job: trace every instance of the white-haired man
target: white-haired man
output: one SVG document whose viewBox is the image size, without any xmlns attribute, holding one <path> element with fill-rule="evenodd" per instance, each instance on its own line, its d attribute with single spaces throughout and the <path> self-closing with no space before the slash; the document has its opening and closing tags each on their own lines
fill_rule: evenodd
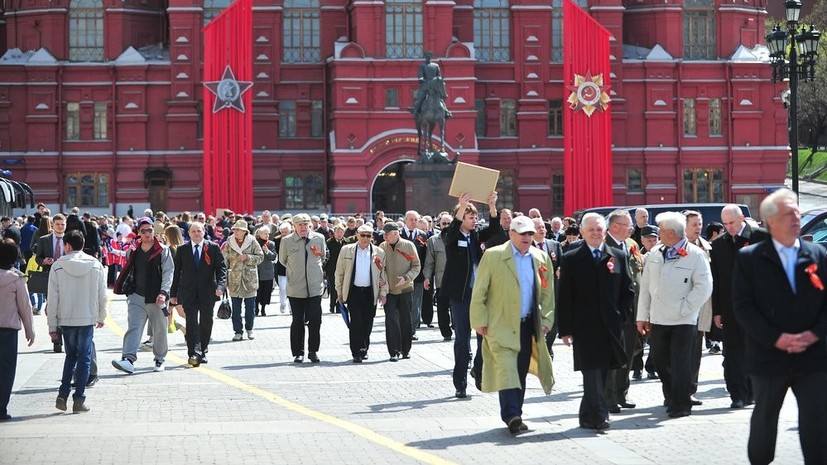
<svg viewBox="0 0 827 465">
<path fill-rule="evenodd" d="M 683 214 L 676 212 L 663 212 L 656 217 L 660 233 L 661 242 L 646 258 L 640 285 L 637 314 L 637 326 L 641 334 L 650 333 L 650 343 L 653 348 L 656 368 L 660 375 L 668 415 L 673 418 L 690 416 L 692 405 L 690 395 L 692 375 L 692 357 L 698 318 L 702 307 L 712 294 L 712 277 L 706 253 L 685 238 L 686 219 Z"/>
</svg>

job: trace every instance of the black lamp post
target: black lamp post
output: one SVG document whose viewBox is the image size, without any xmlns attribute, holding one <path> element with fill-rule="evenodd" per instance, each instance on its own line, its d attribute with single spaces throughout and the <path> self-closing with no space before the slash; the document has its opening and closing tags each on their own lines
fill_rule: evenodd
<svg viewBox="0 0 827 465">
<path fill-rule="evenodd" d="M 789 112 L 789 133 L 792 161 L 791 165 L 792 189 L 797 195 L 799 191 L 798 158 L 798 84 L 800 79 L 807 81 L 814 79 L 819 41 L 821 34 L 812 24 L 807 31 L 803 26 L 799 31 L 799 17 L 802 6 L 801 0 L 786 0 L 785 4 L 787 27 L 783 31 L 780 26 L 776 26 L 773 31 L 766 36 L 767 45 L 770 51 L 770 63 L 773 68 L 773 81 L 778 82 L 789 78 L 790 101 Z"/>
</svg>

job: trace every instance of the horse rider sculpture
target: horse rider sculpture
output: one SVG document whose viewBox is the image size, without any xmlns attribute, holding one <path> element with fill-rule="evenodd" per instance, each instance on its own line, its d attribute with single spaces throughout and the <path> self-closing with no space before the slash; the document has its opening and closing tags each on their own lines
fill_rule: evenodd
<svg viewBox="0 0 827 465">
<path fill-rule="evenodd" d="M 422 104 L 428 94 L 429 87 L 433 80 L 437 78 L 441 78 L 441 74 L 439 65 L 431 61 L 433 53 L 427 50 L 424 54 L 425 62 L 419 65 L 418 70 L 418 79 L 420 84 L 413 110 L 414 119 L 418 119 L 421 110 Z M 439 103 L 445 114 L 445 119 L 450 119 L 452 116 L 443 99 L 439 99 Z"/>
</svg>

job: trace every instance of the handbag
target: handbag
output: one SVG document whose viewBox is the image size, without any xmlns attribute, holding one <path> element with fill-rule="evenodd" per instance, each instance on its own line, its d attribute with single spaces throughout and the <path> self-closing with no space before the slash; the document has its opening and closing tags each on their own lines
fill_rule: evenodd
<svg viewBox="0 0 827 465">
<path fill-rule="evenodd" d="M 231 305 L 229 300 L 225 291 L 218 309 L 217 314 L 217 318 L 227 320 L 225 319 L 230 319 L 231 315 Z"/>
<path fill-rule="evenodd" d="M 30 271 L 28 275 L 28 280 L 27 284 L 29 293 L 38 294 L 46 294 L 48 290 L 49 272 L 45 271 Z"/>
<path fill-rule="evenodd" d="M 113 287 L 113 293 L 117 295 L 132 295 L 135 291 L 135 279 L 134 268 L 130 262 L 125 270 L 120 273 Z"/>
</svg>

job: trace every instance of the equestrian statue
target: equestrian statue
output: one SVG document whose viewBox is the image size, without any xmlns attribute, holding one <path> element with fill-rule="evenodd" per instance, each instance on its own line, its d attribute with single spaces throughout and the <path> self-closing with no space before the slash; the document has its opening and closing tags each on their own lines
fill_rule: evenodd
<svg viewBox="0 0 827 465">
<path fill-rule="evenodd" d="M 420 85 L 412 111 L 417 129 L 418 139 L 418 151 L 423 161 L 455 163 L 459 155 L 450 160 L 444 148 L 446 120 L 451 118 L 452 116 L 445 103 L 447 96 L 444 80 L 441 75 L 439 65 L 431 61 L 432 52 L 424 52 L 425 62 L 419 65 L 418 78 Z M 433 133 L 437 124 L 440 129 L 440 136 L 443 141 L 441 151 L 434 152 Z M 427 137 L 423 141 L 423 134 Z"/>
</svg>

